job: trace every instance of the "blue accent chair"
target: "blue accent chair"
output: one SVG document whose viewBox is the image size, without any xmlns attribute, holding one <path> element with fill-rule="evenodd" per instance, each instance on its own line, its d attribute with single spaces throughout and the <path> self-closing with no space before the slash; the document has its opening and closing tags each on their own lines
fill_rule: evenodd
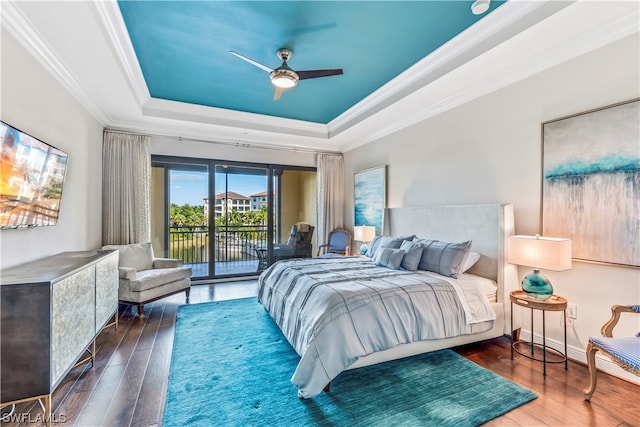
<svg viewBox="0 0 640 427">
<path fill-rule="evenodd" d="M 318 246 L 317 256 L 327 257 L 338 256 L 350 256 L 352 236 L 348 230 L 344 229 L 334 229 L 329 234 L 327 243 Z"/>
<path fill-rule="evenodd" d="M 596 388 L 597 376 L 595 356 L 596 352 L 600 351 L 610 358 L 616 364 L 635 375 L 640 376 L 640 333 L 633 337 L 613 337 L 613 330 L 620 318 L 621 313 L 640 313 L 640 305 L 633 305 L 629 306 L 619 305 L 614 305 L 611 310 L 612 316 L 607 323 L 602 326 L 601 331 L 602 336 L 591 336 L 586 350 L 587 359 L 590 375 L 590 384 L 588 388 L 584 390 L 585 400 L 589 401 Z"/>
</svg>

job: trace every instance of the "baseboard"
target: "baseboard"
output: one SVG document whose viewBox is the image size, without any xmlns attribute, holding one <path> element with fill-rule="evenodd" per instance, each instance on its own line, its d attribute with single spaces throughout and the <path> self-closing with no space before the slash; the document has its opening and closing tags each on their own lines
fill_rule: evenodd
<svg viewBox="0 0 640 427">
<path fill-rule="evenodd" d="M 220 278 L 212 279 L 192 280 L 192 285 L 205 285 L 223 283 L 248 281 L 257 280 L 259 273 L 257 273 L 254 275 L 239 276 Z"/>
<path fill-rule="evenodd" d="M 630 382 L 637 385 L 640 385 L 640 378 L 624 370 L 600 352 L 596 352 L 596 366 L 598 370 Z M 584 349 L 567 345 L 567 356 L 569 359 L 587 365 L 586 353 L 586 349 Z M 559 350 L 563 349 L 564 343 L 555 339 L 551 339 L 547 337 L 546 342 L 547 345 Z M 526 340 L 531 340 L 531 335 L 530 331 L 522 329 L 520 336 L 521 339 Z M 535 333 L 535 342 L 540 343 L 542 342 L 542 336 Z M 585 387 L 588 386 L 588 377 L 585 377 Z"/>
</svg>

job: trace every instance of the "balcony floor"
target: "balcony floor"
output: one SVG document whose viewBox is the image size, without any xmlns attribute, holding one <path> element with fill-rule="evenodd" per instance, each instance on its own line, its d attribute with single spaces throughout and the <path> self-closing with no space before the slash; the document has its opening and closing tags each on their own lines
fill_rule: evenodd
<svg viewBox="0 0 640 427">
<path fill-rule="evenodd" d="M 215 277 L 222 276 L 246 275 L 252 273 L 259 274 L 258 267 L 258 259 L 251 259 L 253 260 L 223 261 L 215 262 Z M 209 275 L 209 263 L 185 263 L 184 265 L 192 268 L 193 273 L 192 278 L 196 279 L 201 278 L 207 278 Z"/>
</svg>

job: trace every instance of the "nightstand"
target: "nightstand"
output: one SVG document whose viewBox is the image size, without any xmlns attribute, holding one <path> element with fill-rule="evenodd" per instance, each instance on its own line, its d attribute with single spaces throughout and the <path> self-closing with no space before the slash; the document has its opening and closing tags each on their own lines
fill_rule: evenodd
<svg viewBox="0 0 640 427">
<path fill-rule="evenodd" d="M 565 298 L 557 295 L 553 295 L 547 300 L 540 300 L 529 297 L 521 290 L 517 290 L 510 293 L 511 309 L 511 325 L 513 325 L 513 304 L 531 309 L 531 341 L 516 340 L 511 333 L 511 359 L 513 359 L 514 351 L 523 356 L 543 363 L 543 375 L 546 376 L 546 363 L 565 363 L 565 369 L 568 369 L 567 350 L 566 314 L 567 302 Z M 546 345 L 545 315 L 547 311 L 562 311 L 563 315 L 564 335 L 564 353 Z M 533 310 L 542 310 L 542 344 L 534 343 L 534 331 Z M 547 358 L 548 353 L 551 358 L 549 361 Z"/>
</svg>

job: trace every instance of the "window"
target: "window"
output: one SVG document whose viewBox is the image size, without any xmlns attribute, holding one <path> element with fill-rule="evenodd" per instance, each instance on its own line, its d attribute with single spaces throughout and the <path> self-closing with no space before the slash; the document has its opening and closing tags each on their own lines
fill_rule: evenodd
<svg viewBox="0 0 640 427">
<path fill-rule="evenodd" d="M 292 225 L 301 221 L 316 225 L 316 209 L 315 169 L 294 167 L 162 156 L 152 156 L 152 243 L 156 254 L 181 259 L 194 270 L 194 279 L 203 279 L 244 275 L 256 275 L 264 265 L 259 263 L 259 256 L 273 259 L 274 245 L 286 242 Z M 210 200 L 214 200 L 213 209 L 210 209 Z M 267 197 L 271 191 L 273 198 Z"/>
</svg>

